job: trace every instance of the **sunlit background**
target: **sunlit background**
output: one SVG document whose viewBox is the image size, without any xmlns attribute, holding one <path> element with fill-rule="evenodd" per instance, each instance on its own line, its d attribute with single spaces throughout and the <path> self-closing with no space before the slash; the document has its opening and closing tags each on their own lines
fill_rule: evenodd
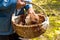
<svg viewBox="0 0 60 40">
<path fill-rule="evenodd" d="M 45 11 L 47 16 L 49 16 L 49 20 L 50 24 L 45 33 L 40 36 L 41 37 L 30 39 L 33 40 L 60 40 L 60 0 L 33 0 L 33 4 L 34 3 L 37 5 L 42 7 Z M 36 11 L 39 10 L 38 8 Z M 35 9 L 36 9 L 36 8 L 35 7 Z"/>
</svg>

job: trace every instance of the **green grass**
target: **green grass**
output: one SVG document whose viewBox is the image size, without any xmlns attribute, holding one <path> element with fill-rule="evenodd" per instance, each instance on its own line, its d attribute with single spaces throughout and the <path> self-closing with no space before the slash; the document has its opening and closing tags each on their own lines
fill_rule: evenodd
<svg viewBox="0 0 60 40">
<path fill-rule="evenodd" d="M 50 24 L 45 33 L 43 34 L 38 38 L 30 39 L 33 40 L 60 40 L 59 36 L 60 38 L 59 34 L 60 36 L 60 1 L 58 0 L 52 0 L 51 2 L 47 2 L 43 3 L 42 1 L 41 5 L 44 9 L 47 15 L 49 15 L 49 20 Z M 40 2 L 37 3 L 37 1 L 33 1 L 35 2 L 33 3 L 40 4 Z M 41 0 L 43 1 L 45 0 Z M 38 8 L 38 10 L 39 10 L 39 9 Z M 54 15 L 53 16 L 53 14 L 54 14 Z"/>
</svg>

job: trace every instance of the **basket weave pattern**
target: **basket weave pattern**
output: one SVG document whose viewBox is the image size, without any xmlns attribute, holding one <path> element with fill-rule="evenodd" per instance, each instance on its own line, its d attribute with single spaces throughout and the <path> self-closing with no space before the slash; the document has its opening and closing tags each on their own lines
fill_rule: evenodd
<svg viewBox="0 0 60 40">
<path fill-rule="evenodd" d="M 46 31 L 46 29 L 43 25 L 39 24 L 33 25 L 23 25 L 25 26 L 19 25 L 20 26 L 16 25 L 13 21 L 12 23 L 13 27 L 16 33 L 20 36 L 26 38 L 32 38 L 40 36 L 42 34 Z M 47 26 L 46 24 L 45 26 Z"/>
<path fill-rule="evenodd" d="M 12 24 L 15 31 L 19 36 L 26 38 L 34 38 L 39 36 L 45 32 L 47 27 L 49 27 L 47 26 L 49 25 L 45 22 L 46 20 L 45 18 L 45 21 L 44 20 L 45 24 L 40 23 L 40 24 L 28 25 L 19 25 L 14 22 L 13 21 L 12 19 Z M 44 10 L 40 7 L 36 5 L 32 3 L 29 4 L 32 4 L 38 7 L 39 8 L 41 8 L 41 9 L 43 12 L 46 17 L 45 12 L 46 11 L 43 11 Z M 13 19 L 14 19 L 13 15 L 12 18 Z"/>
</svg>

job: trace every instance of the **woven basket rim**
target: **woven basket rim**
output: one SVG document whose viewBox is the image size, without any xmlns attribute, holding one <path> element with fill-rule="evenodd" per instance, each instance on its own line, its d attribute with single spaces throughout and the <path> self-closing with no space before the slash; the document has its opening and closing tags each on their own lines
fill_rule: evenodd
<svg viewBox="0 0 60 40">
<path fill-rule="evenodd" d="M 12 24 L 19 27 L 19 26 L 22 27 L 32 27 L 41 25 L 42 26 L 45 22 L 47 17 L 45 17 L 45 21 L 43 21 L 43 22 L 39 24 L 35 24 L 27 25 L 20 25 L 14 22 L 13 21 L 12 19 Z"/>
<path fill-rule="evenodd" d="M 42 23 L 40 24 L 35 24 L 31 25 L 33 24 L 29 25 L 20 25 L 12 21 L 13 24 L 18 27 L 33 27 L 41 25 L 42 27 Z"/>
</svg>

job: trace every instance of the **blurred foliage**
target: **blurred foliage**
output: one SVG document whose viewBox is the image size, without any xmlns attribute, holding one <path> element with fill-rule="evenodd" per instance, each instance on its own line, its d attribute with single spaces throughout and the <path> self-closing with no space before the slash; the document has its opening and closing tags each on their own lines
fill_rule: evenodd
<svg viewBox="0 0 60 40">
<path fill-rule="evenodd" d="M 50 24 L 45 33 L 40 36 L 41 37 L 30 39 L 33 40 L 60 40 L 60 0 L 33 0 L 33 4 L 34 3 L 39 6 L 41 6 L 44 10 L 47 16 L 49 16 L 49 18 Z M 39 12 L 41 10 L 39 8 L 33 7 L 36 9 L 33 9 L 37 11 L 35 12 Z"/>
</svg>

